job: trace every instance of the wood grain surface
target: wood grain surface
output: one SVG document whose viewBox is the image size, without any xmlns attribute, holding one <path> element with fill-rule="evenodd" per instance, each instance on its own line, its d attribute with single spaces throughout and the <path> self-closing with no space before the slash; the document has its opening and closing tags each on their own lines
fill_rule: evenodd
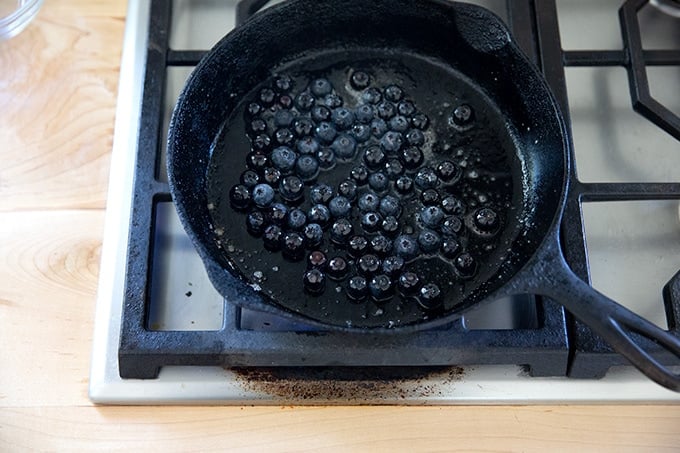
<svg viewBox="0 0 680 453">
<path fill-rule="evenodd" d="M 0 451 L 216 451 L 365 451 L 423 450 L 434 451 L 588 451 L 680 451 L 680 406 L 437 407 L 233 408 L 225 407 L 97 407 L 88 402 L 87 391 L 94 311 L 115 110 L 115 101 L 126 6 L 125 0 L 48 0 L 34 23 L 19 36 L 0 45 Z"/>
</svg>

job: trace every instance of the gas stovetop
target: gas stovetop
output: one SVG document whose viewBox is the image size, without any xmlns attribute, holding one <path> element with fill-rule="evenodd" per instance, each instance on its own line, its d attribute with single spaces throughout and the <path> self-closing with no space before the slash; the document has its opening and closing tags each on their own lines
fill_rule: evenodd
<svg viewBox="0 0 680 453">
<path fill-rule="evenodd" d="M 208 402 L 242 404 L 312 403 L 395 404 L 546 403 L 606 401 L 649 402 L 680 402 L 680 396 L 648 381 L 586 328 L 553 302 L 529 295 L 499 300 L 444 328 L 408 335 L 369 338 L 322 332 L 267 315 L 237 308 L 216 293 L 180 224 L 170 198 L 165 172 L 165 140 L 170 114 L 184 82 L 203 54 L 237 23 L 242 22 L 267 1 L 130 0 L 128 10 L 94 340 L 90 393 L 93 402 L 151 404 Z M 667 13 L 673 2 L 664 2 L 663 9 L 643 1 L 627 2 L 618 14 L 622 1 L 488 1 L 473 2 L 490 8 L 508 23 L 517 41 L 542 70 L 571 122 L 578 180 L 571 192 L 562 229 L 567 258 L 572 268 L 601 291 L 661 326 L 677 330 L 680 324 L 680 223 L 677 211 L 680 194 L 680 122 L 676 116 L 680 111 L 680 20 Z M 660 360 L 675 365 L 675 358 L 660 355 Z"/>
</svg>

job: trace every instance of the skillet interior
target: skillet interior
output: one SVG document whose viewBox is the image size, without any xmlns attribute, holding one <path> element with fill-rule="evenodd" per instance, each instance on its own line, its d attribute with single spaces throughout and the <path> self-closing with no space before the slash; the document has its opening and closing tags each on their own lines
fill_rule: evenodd
<svg viewBox="0 0 680 453">
<path fill-rule="evenodd" d="M 354 328 L 385 328 L 395 317 L 364 318 L 358 309 L 351 313 L 337 311 L 331 315 L 324 311 L 310 312 L 299 299 L 290 297 L 284 307 L 256 293 L 245 282 L 233 279 L 235 263 L 226 256 L 215 241 L 213 221 L 207 207 L 208 170 L 213 144 L 223 125 L 247 94 L 270 75 L 303 59 L 310 61 L 341 55 L 350 60 L 372 53 L 399 60 L 405 54 L 417 56 L 449 71 L 448 83 L 466 84 L 487 100 L 489 114 L 507 137 L 515 177 L 514 212 L 507 218 L 502 239 L 506 244 L 493 255 L 475 280 L 467 285 L 464 299 L 449 299 L 445 310 L 425 317 L 418 310 L 400 318 L 404 326 L 426 327 L 450 320 L 503 286 L 529 259 L 560 216 L 566 165 L 566 142 L 554 101 L 542 79 L 509 41 L 507 33 L 489 14 L 474 7 L 422 0 L 366 3 L 357 1 L 316 3 L 292 0 L 260 14 L 219 43 L 194 72 L 177 105 L 171 126 L 168 165 L 172 192 L 181 219 L 204 261 L 214 285 L 225 295 L 240 295 L 235 302 L 270 311 L 287 311 L 322 324 L 346 329 L 348 319 Z M 314 20 L 291 20 L 292 16 L 309 18 Z"/>
</svg>

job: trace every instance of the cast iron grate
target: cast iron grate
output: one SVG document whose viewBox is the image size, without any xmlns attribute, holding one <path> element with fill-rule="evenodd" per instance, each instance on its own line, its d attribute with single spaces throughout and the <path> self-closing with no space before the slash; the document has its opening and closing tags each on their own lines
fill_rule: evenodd
<svg viewBox="0 0 680 453">
<path fill-rule="evenodd" d="M 585 326 L 572 320 L 560 306 L 550 301 L 532 297 L 538 319 L 537 327 L 512 330 L 466 330 L 461 321 L 441 329 L 415 334 L 384 337 L 361 335 L 357 336 L 305 330 L 279 331 L 260 331 L 241 328 L 241 310 L 229 303 L 225 304 L 225 324 L 220 331 L 164 332 L 147 329 L 147 318 L 152 270 L 156 209 L 158 204 L 171 202 L 168 185 L 157 176 L 162 165 L 163 105 L 168 67 L 196 66 L 205 51 L 169 49 L 172 1 L 152 0 L 142 110 L 140 124 L 123 316 L 119 352 L 120 375 L 124 378 L 155 378 L 163 366 L 382 366 L 416 366 L 498 364 L 526 365 L 533 376 L 566 376 L 589 378 L 603 376 L 612 365 L 625 364 L 625 360 L 615 353 Z M 622 51 L 562 51 L 555 1 L 512 0 L 507 2 L 509 24 L 518 43 L 543 71 L 569 121 L 565 66 L 624 66 L 629 69 L 634 107 L 676 138 L 680 135 L 677 117 L 650 97 L 644 65 L 680 65 L 680 52 L 643 50 L 635 14 L 646 1 L 630 1 L 620 10 L 626 48 Z M 581 205 L 585 201 L 614 201 L 680 199 L 680 183 L 582 183 L 572 173 L 572 186 L 564 219 L 563 239 L 567 261 L 582 278 L 589 277 Z M 679 273 L 664 290 L 668 325 L 677 332 L 680 316 Z M 237 7 L 237 23 L 241 23 L 267 4 L 269 0 L 242 0 Z M 660 353 L 657 358 L 666 363 L 675 363 L 669 354 Z"/>
</svg>

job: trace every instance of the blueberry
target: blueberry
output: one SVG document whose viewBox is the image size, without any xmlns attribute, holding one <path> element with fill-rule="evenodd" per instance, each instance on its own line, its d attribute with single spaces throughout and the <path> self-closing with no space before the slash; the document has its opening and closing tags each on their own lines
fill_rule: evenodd
<svg viewBox="0 0 680 453">
<path fill-rule="evenodd" d="M 385 301 L 391 298 L 393 291 L 393 287 L 391 279 L 386 275 L 377 275 L 370 280 L 369 287 L 369 291 L 373 299 L 379 302 Z"/>
<path fill-rule="evenodd" d="M 393 103 L 385 100 L 379 103 L 376 108 L 377 115 L 384 120 L 388 120 L 396 115 L 396 108 Z"/>
<path fill-rule="evenodd" d="M 331 82 L 324 78 L 320 78 L 315 80 L 311 84 L 310 88 L 312 93 L 317 96 L 322 97 L 328 95 L 332 92 L 333 88 Z"/>
<path fill-rule="evenodd" d="M 348 250 L 351 257 L 357 258 L 365 254 L 368 249 L 369 243 L 365 236 L 356 235 L 349 239 L 348 244 Z"/>
<path fill-rule="evenodd" d="M 433 169 L 428 167 L 420 169 L 415 178 L 415 183 L 421 190 L 430 189 L 436 187 L 438 182 L 438 177 Z"/>
<path fill-rule="evenodd" d="M 333 257 L 329 262 L 327 266 L 327 273 L 330 278 L 334 280 L 341 280 L 345 278 L 349 270 L 349 266 L 347 262 L 344 258 L 340 257 Z"/>
<path fill-rule="evenodd" d="M 377 169 L 383 166 L 385 162 L 386 158 L 385 152 L 378 146 L 373 145 L 366 150 L 363 158 L 365 163 L 368 168 L 373 169 Z"/>
<path fill-rule="evenodd" d="M 300 118 L 295 121 L 293 125 L 293 129 L 295 133 L 298 137 L 303 137 L 311 135 L 314 129 L 314 123 L 310 120 L 306 118 Z"/>
<path fill-rule="evenodd" d="M 430 228 L 437 228 L 441 225 L 444 220 L 445 216 L 444 212 L 437 206 L 427 206 L 421 210 L 420 215 L 420 219 L 423 224 Z"/>
<path fill-rule="evenodd" d="M 334 109 L 342 106 L 343 105 L 343 101 L 341 97 L 340 97 L 336 94 L 328 94 L 324 99 L 324 105 L 328 107 L 329 108 Z"/>
<path fill-rule="evenodd" d="M 280 184 L 279 188 L 279 192 L 282 198 L 283 198 L 287 201 L 292 202 L 298 201 L 302 199 L 304 195 L 304 183 L 299 177 L 295 176 L 288 176 L 283 178 Z"/>
<path fill-rule="evenodd" d="M 443 241 L 441 248 L 441 252 L 444 257 L 451 259 L 455 258 L 458 253 L 461 249 L 460 243 L 454 238 L 448 238 Z"/>
<path fill-rule="evenodd" d="M 313 107 L 315 103 L 315 99 L 311 94 L 307 92 L 303 92 L 298 95 L 295 100 L 295 104 L 300 111 L 309 111 Z"/>
<path fill-rule="evenodd" d="M 405 167 L 410 170 L 413 170 L 419 167 L 422 163 L 424 159 L 423 152 L 419 148 L 415 147 L 408 147 L 402 151 L 400 158 Z"/>
<path fill-rule="evenodd" d="M 360 273 L 364 275 L 373 275 L 379 271 L 381 267 L 381 263 L 380 259 L 376 256 L 371 254 L 366 254 L 359 259 L 357 264 L 357 268 Z"/>
<path fill-rule="evenodd" d="M 368 124 L 373 120 L 374 116 L 373 108 L 367 104 L 363 104 L 355 109 L 355 118 L 359 123 Z"/>
<path fill-rule="evenodd" d="M 278 75 L 274 81 L 274 85 L 277 90 L 284 93 L 290 91 L 293 86 L 293 82 L 290 76 L 286 75 Z"/>
<path fill-rule="evenodd" d="M 294 209 L 289 212 L 287 219 L 287 223 L 289 228 L 293 230 L 300 230 L 304 228 L 307 219 L 305 214 L 302 210 L 298 209 Z"/>
<path fill-rule="evenodd" d="M 316 135 L 321 142 L 328 144 L 332 142 L 335 138 L 337 134 L 337 130 L 335 128 L 331 123 L 325 122 L 321 122 L 316 129 Z"/>
<path fill-rule="evenodd" d="M 432 283 L 428 283 L 421 288 L 419 292 L 418 302 L 421 307 L 426 310 L 433 310 L 437 309 L 441 306 L 443 302 L 440 288 L 436 284 Z"/>
<path fill-rule="evenodd" d="M 438 191 L 434 189 L 426 189 L 421 194 L 421 200 L 424 205 L 429 206 L 433 206 L 438 204 L 440 200 L 440 195 Z"/>
<path fill-rule="evenodd" d="M 289 110 L 285 109 L 281 109 L 276 112 L 274 116 L 274 124 L 278 127 L 286 127 L 290 126 L 293 122 L 295 118 L 294 114 Z"/>
<path fill-rule="evenodd" d="M 334 193 L 332 187 L 327 184 L 320 183 L 322 184 L 317 184 L 311 188 L 310 193 L 310 199 L 313 204 L 327 204 L 333 197 Z"/>
<path fill-rule="evenodd" d="M 383 221 L 381 228 L 382 228 L 383 233 L 389 236 L 395 236 L 399 231 L 400 226 L 399 222 L 396 217 L 391 216 L 387 216 Z"/>
<path fill-rule="evenodd" d="M 441 180 L 447 183 L 455 182 L 459 180 L 462 174 L 462 172 L 458 166 L 454 163 L 450 161 L 444 161 L 438 164 L 436 172 Z"/>
<path fill-rule="evenodd" d="M 320 146 L 317 140 L 311 137 L 304 137 L 298 141 L 296 147 L 298 151 L 302 154 L 308 154 L 315 155 L 319 150 Z"/>
<path fill-rule="evenodd" d="M 383 137 L 388 130 L 388 125 L 384 120 L 380 119 L 375 119 L 371 121 L 370 125 L 372 136 L 379 138 Z"/>
<path fill-rule="evenodd" d="M 271 222 L 277 225 L 282 225 L 286 221 L 288 213 L 288 207 L 281 203 L 274 203 L 269 209 L 268 213 L 269 219 Z"/>
<path fill-rule="evenodd" d="M 378 89 L 374 88 L 367 88 L 362 94 L 362 100 L 368 104 L 378 104 L 382 99 L 382 94 Z"/>
<path fill-rule="evenodd" d="M 263 236 L 263 240 L 265 248 L 270 251 L 275 252 L 280 250 L 283 233 L 280 227 L 276 225 L 269 225 L 265 230 Z"/>
<path fill-rule="evenodd" d="M 355 166 L 351 171 L 350 175 L 353 180 L 359 185 L 363 185 L 367 183 L 369 174 L 368 169 L 362 165 L 358 166 Z"/>
<path fill-rule="evenodd" d="M 399 291 L 406 296 L 412 296 L 418 293 L 420 286 L 420 279 L 415 273 L 411 272 L 404 272 L 399 278 L 398 283 Z"/>
<path fill-rule="evenodd" d="M 263 176 L 264 182 L 272 186 L 277 186 L 279 183 L 282 176 L 280 170 L 270 167 L 268 167 L 263 170 Z"/>
<path fill-rule="evenodd" d="M 317 223 L 323 226 L 327 225 L 330 221 L 331 217 L 331 214 L 328 208 L 324 205 L 320 204 L 316 204 L 309 209 L 307 217 L 310 223 Z"/>
<path fill-rule="evenodd" d="M 313 107 L 311 114 L 313 120 L 317 122 L 322 122 L 330 120 L 331 116 L 331 111 L 327 107 L 318 105 Z"/>
<path fill-rule="evenodd" d="M 263 111 L 263 108 L 259 103 L 253 102 L 248 105 L 248 106 L 246 110 L 249 117 L 254 117 L 258 115 Z"/>
<path fill-rule="evenodd" d="M 453 112 L 451 117 L 451 121 L 456 125 L 461 127 L 468 126 L 474 119 L 474 112 L 471 106 L 467 104 L 462 104 L 455 108 Z"/>
<path fill-rule="evenodd" d="M 388 254 L 392 249 L 392 241 L 386 237 L 379 234 L 371 239 L 370 243 L 371 249 L 376 255 L 380 256 L 384 256 Z"/>
<path fill-rule="evenodd" d="M 421 249 L 426 253 L 436 252 L 439 248 L 441 243 L 441 239 L 439 235 L 434 231 L 427 229 L 422 230 L 418 236 L 418 242 Z"/>
<path fill-rule="evenodd" d="M 326 256 L 323 252 L 319 250 L 315 250 L 310 253 L 307 258 L 307 262 L 308 268 L 324 269 L 326 266 L 328 261 Z"/>
<path fill-rule="evenodd" d="M 297 157 L 297 154 L 291 149 L 287 147 L 281 147 L 274 149 L 271 155 L 272 164 L 284 174 L 289 173 L 294 169 Z"/>
<path fill-rule="evenodd" d="M 298 159 L 296 163 L 296 171 L 299 177 L 306 181 L 314 180 L 317 176 L 319 171 L 319 163 L 315 157 L 310 155 L 304 155 Z"/>
<path fill-rule="evenodd" d="M 364 277 L 359 276 L 355 276 L 350 279 L 348 283 L 347 290 L 347 295 L 349 299 L 356 301 L 361 301 L 365 299 L 368 295 L 368 283 Z"/>
<path fill-rule="evenodd" d="M 387 100 L 394 102 L 398 102 L 402 100 L 404 94 L 402 89 L 396 85 L 391 85 L 386 87 L 384 91 L 384 95 Z"/>
<path fill-rule="evenodd" d="M 347 218 L 341 218 L 335 221 L 331 227 L 330 232 L 331 241 L 339 245 L 345 245 L 353 233 L 353 228 L 352 224 Z"/>
<path fill-rule="evenodd" d="M 292 261 L 301 261 L 304 256 L 304 238 L 299 233 L 295 232 L 290 232 L 283 235 L 282 246 L 282 253 L 285 258 Z"/>
<path fill-rule="evenodd" d="M 252 141 L 252 149 L 256 151 L 266 151 L 270 148 L 272 140 L 267 134 L 258 134 Z"/>
<path fill-rule="evenodd" d="M 260 208 L 264 208 L 270 206 L 274 199 L 275 195 L 275 191 L 270 185 L 266 184 L 259 184 L 254 187 L 252 194 L 252 199 L 255 205 Z"/>
<path fill-rule="evenodd" d="M 255 171 L 251 170 L 245 170 L 241 175 L 240 180 L 243 185 L 250 189 L 254 188 L 258 184 L 260 180 L 260 176 Z"/>
<path fill-rule="evenodd" d="M 266 217 L 262 212 L 258 211 L 253 211 L 248 214 L 246 221 L 247 229 L 251 235 L 258 236 L 262 234 L 266 225 Z"/>
<path fill-rule="evenodd" d="M 355 139 L 348 135 L 341 134 L 332 142 L 331 148 L 339 159 L 349 159 L 353 158 L 356 150 L 357 145 Z"/>
<path fill-rule="evenodd" d="M 373 193 L 369 192 L 360 196 L 358 203 L 359 208 L 362 212 L 377 211 L 379 207 L 380 202 L 380 198 Z"/>
<path fill-rule="evenodd" d="M 332 122 L 335 124 L 336 128 L 340 130 L 344 130 L 350 128 L 354 122 L 355 118 L 354 113 L 350 110 L 344 107 L 340 107 L 333 110 L 331 118 Z"/>
<path fill-rule="evenodd" d="M 406 140 L 410 145 L 415 146 L 422 146 L 425 142 L 425 136 L 423 132 L 417 129 L 411 129 L 406 135 Z"/>
<path fill-rule="evenodd" d="M 441 226 L 441 233 L 446 236 L 454 236 L 458 235 L 462 231 L 463 223 L 460 218 L 453 216 L 447 216 L 444 220 Z"/>
<path fill-rule="evenodd" d="M 294 134 L 290 130 L 286 128 L 281 128 L 283 129 L 278 129 L 275 133 L 275 139 L 278 144 L 283 145 L 290 145 L 294 142 L 295 138 Z"/>
<path fill-rule="evenodd" d="M 362 143 L 367 141 L 371 138 L 372 134 L 370 126 L 363 124 L 354 124 L 351 129 L 351 135 L 355 138 L 357 142 Z"/>
<path fill-rule="evenodd" d="M 336 160 L 335 153 L 329 148 L 324 148 L 317 152 L 317 159 L 321 168 L 326 170 L 331 169 L 335 166 Z"/>
<path fill-rule="evenodd" d="M 492 208 L 485 207 L 476 211 L 473 216 L 473 219 L 475 226 L 484 232 L 492 232 L 496 230 L 500 224 L 500 220 L 498 215 Z"/>
<path fill-rule="evenodd" d="M 370 84 L 371 80 L 369 75 L 362 71 L 355 71 L 352 75 L 350 79 L 350 83 L 353 88 L 357 90 L 361 90 L 367 88 Z"/>
<path fill-rule="evenodd" d="M 268 88 L 264 88 L 260 91 L 259 96 L 259 100 L 263 106 L 268 106 L 274 103 L 276 96 L 275 92 L 272 89 Z"/>
<path fill-rule="evenodd" d="M 369 186 L 377 192 L 382 192 L 386 191 L 389 187 L 389 180 L 385 174 L 381 172 L 372 173 L 369 177 Z"/>
<path fill-rule="evenodd" d="M 395 153 L 399 151 L 403 145 L 403 136 L 401 133 L 393 131 L 389 131 L 381 138 L 380 143 L 381 147 L 388 153 Z"/>
<path fill-rule="evenodd" d="M 442 200 L 441 205 L 443 210 L 448 214 L 460 216 L 464 215 L 466 211 L 466 207 L 464 203 L 459 199 L 454 196 L 447 196 Z"/>
<path fill-rule="evenodd" d="M 315 247 L 321 244 L 323 237 L 323 231 L 322 227 L 318 224 L 314 223 L 310 223 L 305 226 L 303 232 L 303 236 L 308 247 Z"/>
<path fill-rule="evenodd" d="M 403 195 L 409 194 L 413 189 L 413 179 L 408 176 L 400 176 L 395 183 L 395 187 L 398 192 Z"/>
<path fill-rule="evenodd" d="M 394 250 L 396 255 L 401 257 L 408 261 L 413 259 L 417 257 L 419 252 L 419 248 L 417 240 L 413 236 L 407 235 L 400 235 L 394 242 Z"/>
<path fill-rule="evenodd" d="M 245 185 L 240 184 L 232 187 L 230 191 L 230 201 L 233 208 L 238 209 L 243 209 L 247 208 L 250 204 L 252 200 L 251 194 L 249 190 Z"/>
<path fill-rule="evenodd" d="M 397 115 L 390 119 L 389 123 L 391 130 L 403 133 L 409 129 L 409 122 L 407 118 L 401 115 Z"/>
<path fill-rule="evenodd" d="M 411 119 L 411 125 L 415 128 L 421 130 L 426 130 L 429 124 L 429 119 L 425 114 L 421 113 L 416 113 Z"/>
<path fill-rule="evenodd" d="M 398 105 L 398 113 L 403 116 L 410 117 L 415 113 L 416 109 L 413 103 L 409 101 L 401 101 Z"/>
<path fill-rule="evenodd" d="M 325 285 L 326 285 L 324 273 L 318 269 L 311 269 L 304 274 L 303 281 L 304 288 L 306 292 L 312 295 L 318 295 L 322 294 L 325 290 Z"/>
<path fill-rule="evenodd" d="M 455 261 L 454 264 L 461 276 L 466 277 L 472 277 L 476 272 L 477 264 L 473 257 L 468 253 L 461 253 Z"/>
<path fill-rule="evenodd" d="M 399 160 L 395 159 L 391 159 L 386 162 L 384 169 L 385 173 L 388 178 L 392 180 L 395 180 L 404 173 L 404 168 L 402 164 Z"/>
<path fill-rule="evenodd" d="M 348 199 L 350 202 L 355 200 L 357 196 L 357 189 L 358 191 L 357 185 L 355 181 L 351 179 L 346 179 L 339 184 L 338 189 L 338 194 Z"/>
<path fill-rule="evenodd" d="M 395 196 L 388 195 L 381 199 L 379 209 L 380 213 L 385 216 L 392 216 L 398 218 L 401 214 L 401 205 L 399 201 Z"/>
<path fill-rule="evenodd" d="M 361 221 L 362 226 L 365 231 L 370 233 L 377 231 L 380 227 L 382 223 L 382 218 L 379 213 L 373 212 L 367 212 L 362 216 Z"/>
<path fill-rule="evenodd" d="M 399 276 L 403 271 L 405 267 L 405 262 L 403 258 L 395 256 L 391 256 L 384 259 L 382 266 L 382 271 L 387 275 L 393 278 Z"/>
<path fill-rule="evenodd" d="M 337 196 L 330 201 L 328 206 L 331 213 L 335 218 L 346 217 L 350 215 L 351 209 L 351 204 L 348 199 L 343 196 Z"/>
<path fill-rule="evenodd" d="M 292 107 L 294 102 L 292 98 L 289 95 L 285 94 L 279 97 L 279 105 L 284 108 L 288 109 Z"/>
<path fill-rule="evenodd" d="M 251 132 L 255 135 L 261 134 L 266 132 L 267 128 L 267 124 L 264 120 L 260 119 L 255 119 L 250 123 L 249 128 Z"/>
</svg>

